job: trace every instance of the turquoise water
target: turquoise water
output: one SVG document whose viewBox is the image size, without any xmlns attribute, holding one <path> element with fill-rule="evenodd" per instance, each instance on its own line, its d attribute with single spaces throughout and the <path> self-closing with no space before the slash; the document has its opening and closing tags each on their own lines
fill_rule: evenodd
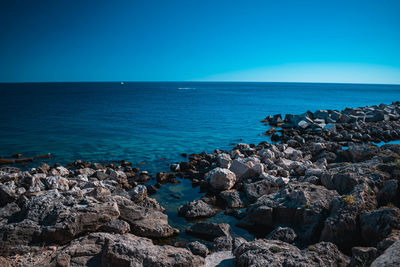
<svg viewBox="0 0 400 267">
<path fill-rule="evenodd" d="M 79 159 L 96 161 L 125 159 L 138 163 L 145 161 L 144 168 L 154 171 L 165 167 L 171 162 L 181 159 L 179 154 L 206 151 L 210 152 L 217 148 L 230 148 L 233 144 L 241 141 L 256 143 L 268 139 L 261 134 L 267 129 L 260 121 L 267 115 L 278 113 L 301 113 L 305 111 L 325 108 L 336 109 L 392 102 L 400 99 L 400 86 L 388 85 L 275 83 L 128 83 L 123 84 L 117 83 L 48 83 L 0 84 L 0 157 L 22 152 L 26 156 L 51 153 L 55 155 L 53 161 L 65 163 Z"/>
<path fill-rule="evenodd" d="M 88 83 L 0 84 L 0 156 L 8 157 L 13 154 L 22 153 L 28 157 L 43 154 L 52 153 L 55 157 L 49 162 L 70 163 L 77 159 L 96 161 L 120 160 L 125 159 L 137 164 L 146 161 L 139 167 L 153 172 L 167 170 L 170 163 L 183 160 L 181 153 L 198 153 L 204 151 L 212 152 L 215 148 L 228 149 L 238 142 L 258 143 L 269 138 L 261 134 L 268 129 L 260 121 L 270 114 L 287 113 L 299 114 L 308 110 L 327 109 L 343 109 L 348 106 L 353 107 L 393 102 L 400 99 L 400 86 L 380 85 L 281 83 L 128 83 L 123 84 L 117 83 Z M 187 224 L 184 218 L 177 217 L 177 207 L 202 196 L 198 188 L 192 188 L 189 180 L 181 179 L 181 185 L 165 185 L 155 196 L 163 206 L 167 208 L 170 224 L 182 231 L 181 235 L 173 241 L 192 239 L 183 233 Z M 234 233 L 250 239 L 252 235 L 234 225 L 237 220 L 221 212 L 207 221 L 228 222 L 232 225 Z M 171 193 L 183 197 L 179 200 L 171 197 Z"/>
</svg>

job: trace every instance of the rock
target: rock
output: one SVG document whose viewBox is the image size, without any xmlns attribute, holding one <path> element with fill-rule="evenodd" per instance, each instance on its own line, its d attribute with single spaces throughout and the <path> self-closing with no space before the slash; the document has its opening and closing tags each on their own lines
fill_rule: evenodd
<svg viewBox="0 0 400 267">
<path fill-rule="evenodd" d="M 124 234 L 129 232 L 130 231 L 130 227 L 128 223 L 124 221 L 116 219 L 108 221 L 106 224 L 104 224 L 101 229 L 101 230 L 106 232 L 120 234 Z"/>
<path fill-rule="evenodd" d="M 195 242 L 191 242 L 187 244 L 186 243 L 186 248 L 190 250 L 194 255 L 196 255 L 200 256 L 204 258 L 205 257 L 209 254 L 209 251 L 206 245 L 203 244 L 198 241 L 193 241 Z"/>
<path fill-rule="evenodd" d="M 263 180 L 252 183 L 248 183 L 244 184 L 244 191 L 248 199 L 252 202 L 256 201 L 257 199 L 263 195 L 272 193 L 277 191 L 278 189 L 276 181 L 277 181 L 277 177 L 269 176 L 271 175 L 266 175 L 264 179 Z"/>
<path fill-rule="evenodd" d="M 267 239 L 271 239 L 278 240 L 288 243 L 293 243 L 295 240 L 297 236 L 295 232 L 292 228 L 286 227 L 278 227 L 267 236 Z"/>
<path fill-rule="evenodd" d="M 390 234 L 394 230 L 400 230 L 400 210 L 397 208 L 379 208 L 381 209 L 374 210 L 370 212 L 365 212 L 360 215 L 361 234 L 364 241 L 368 244 L 374 246 L 380 241 Z"/>
<path fill-rule="evenodd" d="M 277 193 L 268 195 L 261 196 L 255 203 L 251 205 L 245 218 L 238 222 L 238 226 L 254 229 L 263 229 L 264 231 L 279 224 L 284 224 L 296 226 L 298 230 L 296 231 L 301 241 L 305 242 L 309 242 L 316 238 L 319 234 L 319 228 L 328 215 L 330 202 L 333 198 L 337 196 L 337 192 L 328 190 L 323 187 L 305 183 L 292 183 L 280 189 Z"/>
<path fill-rule="evenodd" d="M 214 266 L 223 267 L 227 267 L 234 266 L 234 257 L 231 251 L 219 251 L 221 252 L 216 252 L 209 255 L 205 258 L 205 263 L 204 267 L 216 267 Z"/>
<path fill-rule="evenodd" d="M 236 176 L 233 172 L 228 169 L 219 168 L 215 168 L 206 174 L 206 177 L 210 179 L 210 184 L 214 189 L 219 190 L 227 190 L 232 188 L 236 182 Z"/>
<path fill-rule="evenodd" d="M 331 243 L 322 242 L 308 247 L 308 249 L 300 250 L 295 246 L 276 240 L 257 239 L 257 240 L 245 243 L 235 250 L 235 262 L 237 267 L 252 266 L 343 266 L 343 267 L 347 266 L 350 261 L 348 257 L 340 252 L 335 245 Z"/>
<path fill-rule="evenodd" d="M 58 252 L 58 255 L 68 255 L 71 259 L 71 266 L 73 262 L 75 266 L 103 266 L 107 267 L 116 266 L 158 266 L 162 267 L 173 266 L 192 266 L 199 267 L 204 265 L 204 259 L 194 255 L 186 249 L 169 246 L 160 246 L 154 245 L 150 239 L 138 237 L 130 234 L 120 235 L 113 235 L 106 233 L 92 233 L 87 236 L 74 240 L 67 246 Z"/>
<path fill-rule="evenodd" d="M 245 163 L 240 160 L 236 159 L 234 159 L 229 169 L 232 173 L 233 172 L 238 180 L 253 176 L 254 175 L 256 175 L 256 172 L 251 170 L 251 167 Z"/>
<path fill-rule="evenodd" d="M 0 184 L 0 207 L 4 206 L 9 203 L 13 202 L 16 200 L 17 196 L 15 192 L 16 188 L 14 181 L 10 181 L 4 184 Z"/>
<path fill-rule="evenodd" d="M 227 190 L 220 192 L 219 196 L 225 201 L 227 207 L 230 208 L 242 208 L 247 206 L 248 204 L 248 202 L 244 193 L 243 192 L 239 192 L 236 190 Z"/>
<path fill-rule="evenodd" d="M 396 198 L 398 190 L 398 180 L 395 180 L 394 179 L 386 181 L 382 189 L 378 192 L 377 197 L 377 199 L 380 205 L 385 205 L 387 204 Z"/>
<path fill-rule="evenodd" d="M 384 251 L 385 252 L 372 262 L 371 267 L 377 267 L 386 266 L 391 267 L 400 266 L 400 240 L 398 241 L 397 241 L 387 249 Z"/>
<path fill-rule="evenodd" d="M 351 267 L 366 266 L 370 266 L 372 262 L 376 258 L 377 254 L 377 249 L 373 247 L 353 247 L 352 250 L 352 255 L 350 265 Z"/>
<path fill-rule="evenodd" d="M 215 215 L 216 214 L 216 210 L 210 207 L 208 204 L 201 200 L 195 200 L 183 206 L 178 207 L 178 216 L 180 216 L 184 217 L 188 219 L 202 218 L 207 217 L 211 217 Z"/>
<path fill-rule="evenodd" d="M 231 251 L 232 249 L 232 241 L 233 241 L 231 236 L 221 236 L 214 239 L 213 244 L 212 250 L 213 252 L 222 251 Z"/>
<path fill-rule="evenodd" d="M 341 154 L 339 155 L 348 161 L 355 162 L 359 162 L 364 161 L 370 159 L 378 153 L 379 149 L 379 147 L 372 145 L 352 145 L 354 146 L 350 146 L 347 150 L 343 150 Z"/>
<path fill-rule="evenodd" d="M 210 238 L 213 239 L 217 237 L 224 236 L 229 236 L 230 234 L 230 228 L 229 224 L 223 223 L 219 224 L 215 223 L 210 223 L 205 222 L 201 223 L 197 223 L 192 225 L 186 229 L 186 233 L 206 238 Z"/>
<path fill-rule="evenodd" d="M 45 178 L 45 182 L 47 189 L 51 190 L 52 189 L 57 189 L 60 191 L 68 191 L 69 189 L 69 183 L 67 179 L 60 176 L 49 176 Z"/>
<path fill-rule="evenodd" d="M 84 207 L 77 206 L 66 210 L 65 206 L 57 206 L 49 218 L 46 219 L 42 228 L 42 233 L 41 238 L 47 242 L 54 242 L 64 244 L 70 241 L 84 233 L 96 231 L 102 227 L 105 223 L 118 218 L 120 214 L 116 203 L 97 203 L 95 204 L 90 204 Z"/>
<path fill-rule="evenodd" d="M 366 184 L 360 184 L 348 195 L 335 197 L 332 201 L 330 207 L 330 216 L 325 220 L 321 235 L 321 240 L 333 242 L 343 249 L 348 249 L 361 243 L 361 234 L 359 226 L 359 215 L 363 210 L 374 209 L 376 206 L 376 201 L 369 188 Z"/>
<path fill-rule="evenodd" d="M 222 153 L 217 156 L 217 161 L 219 165 L 221 168 L 225 168 L 229 169 L 230 166 L 232 162 L 232 160 L 229 154 L 226 153 Z"/>
<path fill-rule="evenodd" d="M 1 220 L 1 219 L 6 218 L 13 215 L 21 210 L 18 205 L 14 202 L 13 203 L 9 203 L 5 206 L 1 208 L 0 209 L 0 222 Z"/>
<path fill-rule="evenodd" d="M 132 201 L 136 202 L 140 202 L 147 197 L 147 187 L 143 185 L 139 185 L 135 187 L 128 192 L 129 196 L 131 197 Z"/>
</svg>

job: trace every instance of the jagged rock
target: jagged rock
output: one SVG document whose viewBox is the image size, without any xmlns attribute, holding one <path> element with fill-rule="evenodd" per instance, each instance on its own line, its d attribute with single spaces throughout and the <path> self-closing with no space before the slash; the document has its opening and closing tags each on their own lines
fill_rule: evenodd
<svg viewBox="0 0 400 267">
<path fill-rule="evenodd" d="M 193 241 L 195 242 L 191 242 L 187 244 L 186 243 L 186 248 L 190 250 L 194 255 L 198 255 L 204 258 L 205 257 L 209 254 L 209 251 L 206 245 L 203 244 L 198 241 Z"/>
<path fill-rule="evenodd" d="M 183 206 L 178 207 L 178 216 L 180 216 L 184 217 L 188 219 L 192 219 L 204 217 L 210 217 L 215 215 L 216 214 L 216 210 L 210 207 L 208 204 L 201 200 L 195 200 Z"/>
<path fill-rule="evenodd" d="M 225 223 L 218 224 L 216 223 L 209 223 L 206 222 L 202 223 L 197 223 L 192 225 L 185 230 L 189 234 L 195 235 L 207 238 L 214 238 L 222 236 L 229 236 L 230 234 L 230 225 Z"/>
<path fill-rule="evenodd" d="M 329 206 L 332 199 L 337 196 L 337 192 L 328 190 L 323 187 L 305 183 L 292 183 L 281 189 L 276 193 L 262 196 L 250 207 L 246 216 L 243 220 L 239 221 L 238 225 L 245 228 L 260 227 L 267 229 L 278 224 L 285 224 L 297 226 L 297 234 L 302 241 L 307 242 L 319 236 L 318 229 L 328 215 Z"/>
<path fill-rule="evenodd" d="M 219 190 L 227 190 L 233 187 L 236 181 L 236 176 L 233 172 L 228 169 L 219 168 L 215 168 L 206 174 L 207 178 L 211 179 L 210 180 L 210 184 L 214 189 Z"/>
<path fill-rule="evenodd" d="M 326 219 L 321 235 L 321 240 L 333 242 L 339 246 L 348 249 L 355 246 L 361 242 L 361 234 L 358 222 L 359 215 L 363 210 L 374 209 L 377 204 L 371 191 L 366 184 L 362 184 L 355 187 L 351 194 L 334 198 L 331 203 L 330 216 Z"/>
<path fill-rule="evenodd" d="M 160 246 L 154 245 L 150 239 L 135 236 L 130 234 L 120 235 L 113 235 L 106 233 L 92 233 L 87 236 L 74 240 L 67 246 L 57 253 L 57 256 L 53 258 L 53 262 L 56 263 L 56 257 L 60 255 L 66 255 L 70 257 L 71 266 L 102 266 L 106 267 L 117 266 L 191 266 L 199 267 L 203 265 L 204 261 L 201 257 L 193 255 L 191 252 L 183 248 L 178 248 L 170 246 Z"/>
<path fill-rule="evenodd" d="M 377 254 L 377 249 L 373 247 L 353 247 L 352 250 L 352 255 L 350 265 L 351 267 L 355 267 L 370 266 L 373 260 L 376 258 Z"/>
<path fill-rule="evenodd" d="M 278 227 L 275 229 L 265 238 L 269 239 L 278 240 L 288 243 L 293 243 L 295 240 L 297 236 L 295 232 L 292 228 L 286 227 Z"/>
<path fill-rule="evenodd" d="M 232 243 L 233 241 L 231 236 L 222 236 L 215 238 L 213 241 L 212 251 L 216 252 L 219 251 L 231 251 L 232 249 Z"/>
<path fill-rule="evenodd" d="M 398 240 L 387 249 L 384 251 L 385 252 L 372 262 L 371 267 L 379 267 L 384 266 L 391 267 L 400 266 L 400 240 Z"/>
<path fill-rule="evenodd" d="M 217 161 L 220 167 L 223 168 L 228 168 L 228 170 L 232 162 L 232 160 L 229 154 L 225 153 L 224 153 L 217 155 Z"/>
<path fill-rule="evenodd" d="M 244 184 L 244 191 L 248 199 L 252 202 L 256 201 L 257 199 L 263 195 L 272 193 L 277 191 L 278 190 L 277 183 L 277 178 L 267 174 L 263 180 L 252 183 L 248 183 Z"/>
<path fill-rule="evenodd" d="M 321 242 L 311 246 L 307 249 L 301 250 L 294 246 L 277 240 L 271 240 L 259 239 L 254 241 L 245 243 L 235 250 L 235 262 L 237 267 L 252 266 L 342 266 L 344 267 L 348 265 L 350 261 L 348 257 L 340 252 L 335 245 L 331 243 Z"/>
<path fill-rule="evenodd" d="M 374 210 L 370 212 L 365 212 L 360 215 L 360 219 L 361 233 L 363 239 L 366 243 L 374 246 L 380 241 L 387 236 L 394 230 L 400 230 L 400 210 L 397 208 L 379 208 L 381 209 Z"/>
<path fill-rule="evenodd" d="M 243 192 L 239 192 L 235 190 L 226 190 L 221 192 L 220 192 L 219 196 L 224 200 L 228 208 L 242 208 L 247 206 L 248 204 L 248 202 L 244 193 Z"/>
<path fill-rule="evenodd" d="M 101 229 L 103 231 L 111 233 L 124 234 L 129 232 L 130 231 L 130 227 L 128 223 L 124 221 L 116 219 L 109 221 L 102 226 Z"/>
<path fill-rule="evenodd" d="M 128 191 L 129 196 L 131 197 L 132 201 L 137 202 L 143 201 L 147 196 L 147 187 L 143 185 L 139 185 Z"/>
</svg>

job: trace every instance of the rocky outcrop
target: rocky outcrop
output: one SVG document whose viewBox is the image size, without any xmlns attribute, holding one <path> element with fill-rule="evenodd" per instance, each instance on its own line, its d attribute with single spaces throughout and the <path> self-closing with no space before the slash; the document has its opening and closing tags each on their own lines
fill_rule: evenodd
<svg viewBox="0 0 400 267">
<path fill-rule="evenodd" d="M 186 229 L 186 233 L 193 235 L 208 239 L 213 239 L 217 237 L 224 236 L 229 236 L 230 234 L 230 225 L 225 223 L 218 224 L 216 223 L 210 223 L 204 222 L 202 223 L 197 223 L 192 225 Z"/>
<path fill-rule="evenodd" d="M 220 168 L 215 168 L 206 175 L 207 178 L 210 179 L 210 183 L 211 187 L 217 190 L 226 190 L 231 189 L 234 185 L 236 181 L 236 177 L 235 173 L 234 173 L 228 169 Z"/>
<path fill-rule="evenodd" d="M 346 255 L 342 254 L 334 244 L 324 242 L 318 243 L 308 247 L 307 249 L 301 250 L 294 246 L 284 242 L 276 240 L 259 239 L 259 240 L 244 243 L 240 247 L 235 250 L 235 262 L 237 267 L 246 266 L 343 266 L 347 266 L 351 260 Z"/>
<path fill-rule="evenodd" d="M 252 228 L 256 227 L 265 229 L 272 228 L 276 225 L 283 224 L 291 225 L 295 228 L 299 238 L 305 242 L 309 242 L 318 237 L 321 226 L 329 213 L 329 208 L 331 200 L 338 195 L 335 191 L 328 190 L 324 187 L 306 183 L 293 183 L 288 185 L 275 194 L 265 195 L 259 198 L 249 209 L 245 218 L 238 223 L 238 225 L 247 228 Z"/>
<path fill-rule="evenodd" d="M 60 265 L 60 258 L 66 264 L 61 266 L 87 266 L 92 265 L 108 267 L 115 266 L 203 266 L 204 261 L 201 257 L 193 255 L 191 252 L 183 248 L 178 248 L 170 246 L 157 246 L 152 243 L 150 239 L 138 237 L 130 234 L 122 235 L 113 235 L 106 233 L 92 233 L 84 237 L 74 240 L 67 246 L 57 253 L 57 254 L 52 260 L 52 264 L 56 266 Z"/>
<path fill-rule="evenodd" d="M 188 219 L 192 219 L 210 217 L 216 214 L 216 210 L 212 208 L 206 203 L 202 200 L 195 200 L 183 206 L 178 207 L 178 216 L 180 216 L 184 217 Z"/>
</svg>

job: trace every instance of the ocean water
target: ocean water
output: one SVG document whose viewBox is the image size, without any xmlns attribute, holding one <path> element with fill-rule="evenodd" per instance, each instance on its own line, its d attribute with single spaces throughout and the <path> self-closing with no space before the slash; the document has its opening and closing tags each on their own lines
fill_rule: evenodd
<svg viewBox="0 0 400 267">
<path fill-rule="evenodd" d="M 129 83 L 44 83 L 0 84 L 0 157 L 22 152 L 26 156 L 53 153 L 55 162 L 66 163 L 79 159 L 88 160 L 117 160 L 126 159 L 138 164 L 145 161 L 144 167 L 154 171 L 176 160 L 181 160 L 180 154 L 205 151 L 211 152 L 216 148 L 231 148 L 233 143 L 242 142 L 256 143 L 269 139 L 261 134 L 267 129 L 260 121 L 268 115 L 278 113 L 302 113 L 308 110 L 325 109 L 342 109 L 348 106 L 353 107 L 393 102 L 400 99 L 400 86 L 390 85 L 326 84 L 290 83 L 203 83 L 191 82 Z"/>
<path fill-rule="evenodd" d="M 392 102 L 400 100 L 400 85 L 381 85 L 294 83 L 244 83 L 168 82 L 140 83 L 128 82 L 122 83 L 42 83 L 0 84 L 0 156 L 8 157 L 13 154 L 22 153 L 27 157 L 43 154 L 51 153 L 55 156 L 49 162 L 70 163 L 77 159 L 93 161 L 128 160 L 151 172 L 168 170 L 168 164 L 183 160 L 181 153 L 198 153 L 203 151 L 212 152 L 215 148 L 230 149 L 237 142 L 257 143 L 269 139 L 263 134 L 268 128 L 259 121 L 271 114 L 282 113 L 300 114 L 308 110 L 314 111 L 318 109 L 339 109 Z M 198 188 L 191 188 L 189 180 L 182 180 L 180 185 L 165 185 L 155 197 L 166 207 L 172 225 L 182 230 L 188 225 L 183 218 L 178 218 L 176 212 L 178 206 L 201 196 Z M 229 221 L 233 226 L 235 219 L 220 213 L 210 221 Z M 246 236 L 245 230 L 234 228 L 235 232 Z M 170 196 L 171 193 L 183 196 L 178 200 Z M 183 234 L 180 238 L 190 239 Z"/>
</svg>

